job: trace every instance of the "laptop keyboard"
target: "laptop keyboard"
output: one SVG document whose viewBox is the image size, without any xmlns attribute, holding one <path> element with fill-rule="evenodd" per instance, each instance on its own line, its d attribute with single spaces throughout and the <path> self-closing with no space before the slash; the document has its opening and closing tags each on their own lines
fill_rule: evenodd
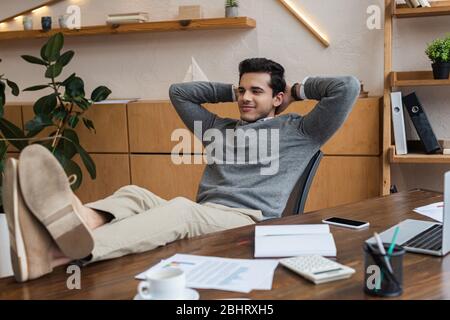
<svg viewBox="0 0 450 320">
<path fill-rule="evenodd" d="M 436 224 L 406 242 L 401 245 L 403 246 L 413 248 L 429 250 L 438 251 L 442 249 L 442 225 Z"/>
</svg>

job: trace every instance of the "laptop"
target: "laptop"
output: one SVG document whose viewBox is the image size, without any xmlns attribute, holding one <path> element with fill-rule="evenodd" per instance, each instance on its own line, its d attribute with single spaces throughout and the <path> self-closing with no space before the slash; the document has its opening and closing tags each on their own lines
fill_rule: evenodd
<svg viewBox="0 0 450 320">
<path fill-rule="evenodd" d="M 444 174 L 444 198 L 443 219 L 442 223 L 436 222 L 422 221 L 409 219 L 405 220 L 380 234 L 383 243 L 391 243 L 395 228 L 399 225 L 399 232 L 397 240 L 397 244 L 403 247 L 406 251 L 410 252 L 426 254 L 438 256 L 445 256 L 450 250 L 450 171 Z M 376 239 L 373 237 L 367 240 L 367 243 L 376 244 Z"/>
</svg>

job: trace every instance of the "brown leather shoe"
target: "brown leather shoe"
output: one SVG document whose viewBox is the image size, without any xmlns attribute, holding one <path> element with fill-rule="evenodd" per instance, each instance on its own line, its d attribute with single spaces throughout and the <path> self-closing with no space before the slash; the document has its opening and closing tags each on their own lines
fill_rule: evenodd
<svg viewBox="0 0 450 320">
<path fill-rule="evenodd" d="M 10 249 L 13 269 L 15 278 L 18 282 L 22 282 L 40 277 L 52 271 L 50 253 L 51 246 L 55 245 L 50 235 L 38 220 L 33 216 L 24 203 L 18 184 L 17 168 L 18 164 L 16 159 L 8 159 L 5 166 L 3 181 L 3 190 L 2 194 L 4 207 L 8 223 L 10 240 Z"/>
<path fill-rule="evenodd" d="M 43 224 L 64 254 L 68 257 L 74 259 L 81 259 L 86 257 L 92 252 L 94 245 L 93 238 L 89 228 L 77 212 L 72 203 L 74 197 L 64 170 L 52 153 L 42 146 L 37 144 L 33 144 L 25 148 L 20 154 L 18 171 L 21 191 L 25 202 L 30 210 L 39 221 Z"/>
</svg>

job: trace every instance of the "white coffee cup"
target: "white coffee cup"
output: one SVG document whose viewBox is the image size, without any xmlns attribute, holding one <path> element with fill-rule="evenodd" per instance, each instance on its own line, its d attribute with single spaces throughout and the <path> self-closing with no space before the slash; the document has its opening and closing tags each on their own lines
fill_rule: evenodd
<svg viewBox="0 0 450 320">
<path fill-rule="evenodd" d="M 33 30 L 33 18 L 29 16 L 24 16 L 22 22 L 23 22 L 23 26 L 24 30 Z"/>
<path fill-rule="evenodd" d="M 142 299 L 163 300 L 180 300 L 185 298 L 186 284 L 186 278 L 183 270 L 176 268 L 168 268 L 160 270 L 154 271 L 146 275 L 146 280 L 139 283 L 138 292 Z"/>
</svg>

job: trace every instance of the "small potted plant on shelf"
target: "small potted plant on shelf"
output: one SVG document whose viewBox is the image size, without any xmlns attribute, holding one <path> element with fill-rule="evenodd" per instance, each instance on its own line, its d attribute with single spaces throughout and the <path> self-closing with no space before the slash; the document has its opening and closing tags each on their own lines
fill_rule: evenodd
<svg viewBox="0 0 450 320">
<path fill-rule="evenodd" d="M 442 39 L 436 39 L 430 43 L 425 51 L 428 57 L 433 63 L 432 65 L 434 78 L 437 79 L 449 79 L 450 73 L 450 33 L 446 38 Z"/>
<path fill-rule="evenodd" d="M 226 13 L 226 17 L 237 17 L 238 15 L 238 10 L 239 4 L 237 0 L 226 0 L 225 5 Z"/>
</svg>

